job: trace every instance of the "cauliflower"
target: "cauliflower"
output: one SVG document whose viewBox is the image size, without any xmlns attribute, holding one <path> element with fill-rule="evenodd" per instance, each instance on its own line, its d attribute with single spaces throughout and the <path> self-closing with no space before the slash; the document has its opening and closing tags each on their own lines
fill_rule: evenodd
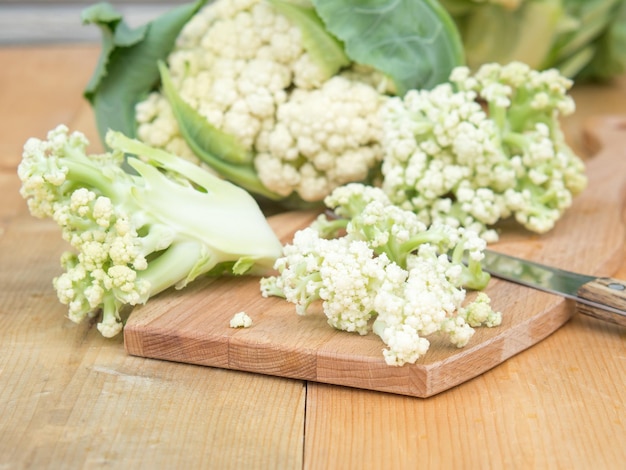
<svg viewBox="0 0 626 470">
<path fill-rule="evenodd" d="M 170 287 L 182 288 L 200 275 L 230 272 L 235 274 L 268 272 L 281 252 L 282 245 L 270 227 L 256 202 L 247 192 L 181 159 L 114 132 L 108 134 L 107 142 L 112 151 L 101 155 L 87 155 L 88 140 L 79 132 L 70 133 L 66 126 L 61 125 L 48 133 L 47 140 L 32 138 L 25 143 L 23 156 L 17 170 L 22 183 L 21 192 L 33 216 L 52 219 L 60 226 L 63 237 L 73 249 L 62 255 L 61 264 L 65 271 L 52 281 L 60 302 L 68 306 L 68 318 L 76 323 L 102 315 L 97 327 L 104 337 L 116 336 L 123 328 L 122 311 L 125 307 L 144 303 L 152 296 Z M 126 158 L 126 162 L 136 173 L 132 175 L 121 168 L 126 153 L 138 156 Z"/>
<path fill-rule="evenodd" d="M 489 281 L 489 275 L 482 270 L 480 264 L 486 243 L 476 233 L 469 230 L 442 225 L 425 226 L 413 212 L 403 210 L 392 204 L 381 189 L 356 183 L 352 183 L 335 189 L 325 200 L 327 207 L 334 210 L 339 218 L 322 215 L 310 226 L 295 233 L 292 244 L 284 246 L 282 256 L 274 264 L 279 274 L 261 279 L 262 296 L 279 296 L 294 304 L 299 315 L 307 314 L 320 299 L 329 325 L 338 329 L 363 335 L 373 331 L 385 344 L 383 355 L 387 365 L 413 363 L 427 352 L 430 345 L 427 336 L 441 334 L 458 347 L 466 346 L 474 332 L 473 327 L 482 325 L 493 326 L 500 324 L 501 314 L 492 310 L 489 297 L 482 291 L 475 301 L 465 305 L 466 288 L 483 289 Z"/>
<path fill-rule="evenodd" d="M 188 22 L 182 30 L 162 72 L 172 84 L 164 90 L 153 92 L 136 106 L 137 136 L 148 144 L 174 151 L 195 161 L 218 158 L 249 164 L 259 181 L 252 185 L 249 180 L 242 181 L 240 168 L 230 172 L 218 163 L 218 171 L 250 190 L 271 199 L 285 199 L 292 195 L 309 202 L 319 202 L 336 187 L 349 182 L 366 180 L 381 161 L 382 122 L 378 112 L 386 97 L 380 90 L 386 87 L 383 75 L 363 66 L 353 66 L 335 39 L 328 35 L 317 17 L 310 13 L 305 26 L 299 19 L 303 10 L 285 2 L 253 0 L 226 1 L 218 0 L 206 6 Z M 210 156 L 183 143 L 191 138 L 171 108 L 180 108 L 180 104 L 203 125 L 213 131 Z M 325 36 L 323 51 L 315 51 L 307 24 L 316 26 L 316 41 Z M 215 148 L 216 142 L 229 138 L 231 143 L 228 150 Z"/>
<path fill-rule="evenodd" d="M 403 98 L 393 97 L 385 104 L 383 146 L 385 154 L 382 166 L 383 181 L 382 187 L 393 203 L 416 213 L 425 224 L 442 223 L 464 227 L 477 231 L 488 241 L 495 241 L 499 238 L 493 227 L 498 221 L 512 216 L 527 229 L 539 233 L 548 232 L 571 203 L 574 196 L 582 191 L 586 185 L 583 163 L 566 144 L 559 125 L 559 117 L 574 112 L 574 101 L 566 94 L 572 82 L 553 70 L 538 72 L 520 63 L 486 64 L 472 75 L 467 67 L 459 67 L 453 70 L 449 81 L 430 90 L 411 90 Z"/>
<path fill-rule="evenodd" d="M 247 328 L 251 327 L 253 323 L 252 319 L 248 316 L 246 312 L 242 311 L 237 313 L 230 319 L 229 326 L 232 328 Z"/>
</svg>

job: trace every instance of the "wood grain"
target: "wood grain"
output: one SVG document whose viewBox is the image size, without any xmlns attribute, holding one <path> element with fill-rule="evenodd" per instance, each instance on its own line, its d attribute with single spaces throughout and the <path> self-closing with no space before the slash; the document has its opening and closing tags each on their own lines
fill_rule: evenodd
<svg viewBox="0 0 626 470">
<path fill-rule="evenodd" d="M 495 308 L 503 312 L 503 323 L 500 327 L 478 329 L 467 348 L 457 349 L 434 337 L 429 352 L 414 365 L 392 367 L 385 365 L 381 352 L 383 345 L 375 334 L 363 337 L 333 330 L 326 325 L 324 316 L 319 312 L 304 317 L 296 316 L 293 305 L 276 298 L 266 299 L 261 297 L 256 277 L 202 279 L 183 291 L 168 291 L 132 312 L 124 331 L 126 350 L 133 355 L 232 369 L 421 397 L 427 397 L 449 389 L 479 375 L 542 340 L 568 321 L 573 311 L 569 302 L 560 297 L 493 279 L 486 290 Z M 501 240 L 494 249 L 575 271 L 601 275 L 612 273 L 618 268 L 626 234 L 621 218 L 626 184 L 626 160 L 624 118 L 615 117 L 589 123 L 589 131 L 604 147 L 588 164 L 589 186 L 552 232 L 544 236 L 532 235 L 514 226 L 503 227 Z M 294 231 L 308 224 L 313 217 L 296 212 L 281 215 L 271 223 L 286 242 L 290 240 Z M 229 329 L 229 318 L 241 309 L 253 317 L 254 327 L 242 330 Z"/>
<path fill-rule="evenodd" d="M 0 212 L 0 410 L 0 469 L 185 468 L 253 469 L 258 468 L 302 469 L 306 383 L 277 377 L 149 360 L 126 355 L 121 336 L 115 339 L 103 339 L 92 322 L 76 326 L 65 317 L 66 307 L 58 302 L 50 280 L 60 273 L 59 256 L 65 247 L 56 224 L 31 217 L 16 191 L 19 186 L 16 169 L 26 137 L 44 137 L 46 132 L 61 122 L 90 136 L 94 150 L 100 148 L 91 110 L 81 96 L 82 85 L 86 84 L 99 52 L 96 47 L 71 45 L 39 48 L 27 47 L 0 48 L 0 182 L 3 190 Z"/>
<path fill-rule="evenodd" d="M 626 335 L 619 327 L 577 315 L 548 339 L 468 382 L 430 398 L 419 399 L 317 383 L 309 383 L 307 395 L 305 466 L 308 470 L 336 469 L 359 470 L 387 468 L 392 469 L 504 468 L 511 469 L 620 469 L 626 453 L 623 448 L 607 444 L 617 436 L 625 438 L 624 402 L 619 395 L 626 384 L 626 375 L 619 368 L 624 361 Z M 588 370 L 598 370 L 597 374 L 589 374 Z"/>
<path fill-rule="evenodd" d="M 590 316 L 622 326 L 626 326 L 626 282 L 622 280 L 606 277 L 597 279 L 584 284 L 578 291 L 578 295 L 582 298 L 586 300 L 618 309 L 623 313 L 614 312 L 584 303 L 577 303 L 577 311 Z"/>
</svg>

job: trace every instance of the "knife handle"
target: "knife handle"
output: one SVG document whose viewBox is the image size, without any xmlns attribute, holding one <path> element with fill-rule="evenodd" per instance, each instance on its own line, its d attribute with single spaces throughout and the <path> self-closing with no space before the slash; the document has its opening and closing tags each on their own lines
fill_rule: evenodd
<svg viewBox="0 0 626 470">
<path fill-rule="evenodd" d="M 612 278 L 598 278 L 587 283 L 580 287 L 578 291 L 578 296 L 586 300 L 599 304 L 599 306 L 590 305 L 578 302 L 577 307 L 578 312 L 606 321 L 620 325 L 626 326 L 626 281 Z M 615 312 L 601 308 L 602 305 L 621 310 L 622 313 Z"/>
</svg>

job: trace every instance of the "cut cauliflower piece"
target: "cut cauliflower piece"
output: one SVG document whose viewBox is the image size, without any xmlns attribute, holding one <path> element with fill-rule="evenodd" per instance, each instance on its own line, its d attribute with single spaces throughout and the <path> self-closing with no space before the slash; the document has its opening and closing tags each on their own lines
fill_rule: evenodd
<svg viewBox="0 0 626 470">
<path fill-rule="evenodd" d="M 122 310 L 145 302 L 158 293 L 172 287 L 180 289 L 198 277 L 207 274 L 268 272 L 282 252 L 282 246 L 255 200 L 244 190 L 213 175 L 182 159 L 112 131 L 107 134 L 107 144 L 111 151 L 101 155 L 87 154 L 89 142 L 81 132 L 70 132 L 63 124 L 48 132 L 47 140 L 31 138 L 26 142 L 17 172 L 23 186 L 19 189 L 34 217 L 53 219 L 59 226 L 63 238 L 72 248 L 60 258 L 64 272 L 53 280 L 59 301 L 68 306 L 67 318 L 78 323 L 88 318 L 101 317 L 96 327 L 106 337 L 116 336 L 123 328 Z M 134 170 L 132 174 L 121 167 L 124 162 Z"/>
<path fill-rule="evenodd" d="M 228 325 L 232 328 L 248 328 L 252 326 L 253 322 L 251 318 L 245 311 L 241 311 L 236 313 L 231 319 Z"/>
<path fill-rule="evenodd" d="M 325 200 L 326 206 L 341 217 L 332 219 L 323 214 L 310 226 L 295 233 L 292 243 L 283 246 L 283 254 L 274 265 L 279 274 L 261 279 L 260 287 L 263 296 L 279 296 L 294 304 L 299 315 L 310 313 L 315 302 L 320 301 L 328 322 L 334 328 L 363 335 L 373 331 L 384 342 L 383 357 L 387 364 L 397 366 L 417 361 L 430 348 L 429 335 L 439 334 L 460 348 L 469 342 L 476 326 L 497 326 L 502 315 L 492 310 L 488 296 L 481 292 L 475 301 L 466 303 L 466 288 L 483 289 L 490 279 L 480 266 L 486 242 L 470 230 L 439 225 L 426 227 L 413 212 L 403 210 L 392 204 L 380 188 L 352 183 L 335 189 Z"/>
<path fill-rule="evenodd" d="M 393 203 L 417 213 L 424 223 L 442 222 L 477 230 L 488 242 L 496 241 L 499 237 L 493 227 L 497 222 L 512 216 L 528 230 L 540 233 L 548 232 L 572 202 L 573 197 L 584 189 L 586 182 L 583 163 L 567 145 L 560 128 L 559 117 L 574 112 L 574 102 L 567 93 L 572 83 L 554 70 L 538 72 L 520 63 L 504 64 L 485 64 L 472 75 L 467 67 L 458 67 L 452 71 L 449 82 L 437 86 L 431 90 L 411 90 L 403 98 L 395 97 L 387 101 L 383 110 L 383 188 Z"/>
</svg>

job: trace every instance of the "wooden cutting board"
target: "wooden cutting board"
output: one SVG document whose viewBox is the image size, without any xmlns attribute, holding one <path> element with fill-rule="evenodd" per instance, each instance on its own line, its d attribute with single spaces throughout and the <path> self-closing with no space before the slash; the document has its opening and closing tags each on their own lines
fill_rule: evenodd
<svg viewBox="0 0 626 470">
<path fill-rule="evenodd" d="M 302 317 L 295 314 L 294 306 L 281 299 L 260 297 L 258 278 L 248 277 L 197 280 L 182 291 L 168 290 L 132 312 L 124 330 L 125 348 L 132 355 L 328 383 L 419 397 L 428 397 L 460 384 L 492 368 L 547 337 L 565 323 L 575 311 L 574 304 L 561 298 L 493 278 L 486 290 L 492 299 L 492 306 L 503 313 L 502 325 L 495 328 L 478 328 L 467 347 L 459 349 L 431 337 L 431 349 L 416 364 L 394 367 L 385 365 L 381 351 L 384 344 L 373 334 L 363 336 L 334 330 L 328 326 L 322 313 L 311 307 L 311 315 Z M 623 213 L 626 190 L 626 117 L 604 117 L 588 123 L 589 136 L 600 150 L 587 164 L 589 187 L 575 202 L 553 231 L 545 235 L 532 234 L 512 224 L 504 225 L 500 243 L 491 246 L 496 250 L 578 272 L 607 276 L 615 272 L 623 259 L 626 234 Z M 294 231 L 307 225 L 315 218 L 315 213 L 295 212 L 272 216 L 271 223 L 284 242 L 290 241 Z M 230 329 L 229 320 L 238 311 L 245 311 L 253 320 L 253 326 L 245 329 Z"/>
</svg>

